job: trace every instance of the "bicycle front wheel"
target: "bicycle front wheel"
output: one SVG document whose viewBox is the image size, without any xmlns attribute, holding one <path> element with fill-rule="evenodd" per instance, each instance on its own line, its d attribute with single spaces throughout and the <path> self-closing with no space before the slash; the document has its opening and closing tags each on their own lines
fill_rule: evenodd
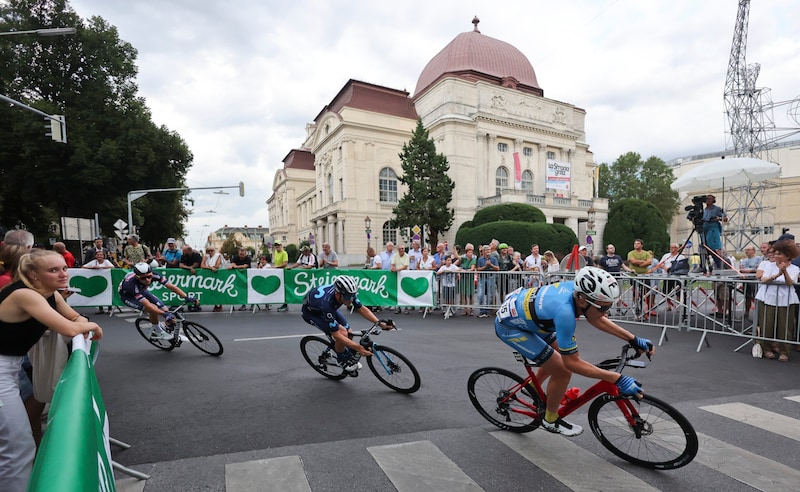
<svg viewBox="0 0 800 492">
<path fill-rule="evenodd" d="M 468 396 L 474 407 L 483 417 L 496 426 L 502 429 L 518 433 L 529 432 L 539 427 L 544 410 L 544 404 L 539 396 L 528 388 L 521 377 L 507 370 L 500 368 L 489 367 L 476 370 L 471 374 L 468 380 Z"/>
<path fill-rule="evenodd" d="M 588 414 L 589 424 L 594 434 L 606 448 L 617 456 L 636 465 L 659 470 L 670 470 L 684 466 L 693 460 L 698 450 L 698 441 L 696 433 L 689 421 L 679 412 L 667 403 L 645 394 L 641 399 L 632 399 L 607 395 L 599 396 L 591 405 Z M 629 424 L 626 414 L 630 415 L 634 425 Z"/>
<path fill-rule="evenodd" d="M 343 368 L 338 364 L 335 352 L 330 342 L 319 337 L 315 336 L 306 336 L 301 341 L 300 346 L 302 355 L 311 367 L 320 374 L 330 379 L 341 380 L 347 376 Z"/>
<path fill-rule="evenodd" d="M 151 331 L 153 330 L 153 325 L 148 318 L 137 318 L 135 321 L 135 325 L 140 335 L 152 345 L 162 350 L 169 351 L 173 350 L 175 347 L 172 340 L 156 339 L 150 338 Z"/>
<path fill-rule="evenodd" d="M 209 330 L 203 326 L 197 323 L 188 321 L 183 321 L 183 329 L 186 336 L 192 344 L 204 353 L 214 356 L 220 356 L 223 352 L 223 347 L 219 339 Z"/>
<path fill-rule="evenodd" d="M 388 387 L 398 392 L 408 394 L 415 392 L 421 387 L 421 379 L 418 372 L 411 362 L 403 355 L 391 348 L 379 345 L 373 347 L 373 356 L 366 357 L 368 366 L 378 380 Z"/>
</svg>

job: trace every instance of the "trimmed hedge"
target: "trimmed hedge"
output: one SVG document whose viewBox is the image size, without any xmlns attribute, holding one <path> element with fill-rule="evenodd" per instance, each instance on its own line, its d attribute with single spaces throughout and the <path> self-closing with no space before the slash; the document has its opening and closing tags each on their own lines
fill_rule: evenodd
<svg viewBox="0 0 800 492">
<path fill-rule="evenodd" d="M 479 210 L 474 216 L 469 227 L 475 227 L 480 225 L 502 221 L 510 221 L 536 223 L 546 223 L 546 218 L 543 212 L 539 209 L 530 205 L 519 203 L 507 203 L 490 206 Z"/>
</svg>

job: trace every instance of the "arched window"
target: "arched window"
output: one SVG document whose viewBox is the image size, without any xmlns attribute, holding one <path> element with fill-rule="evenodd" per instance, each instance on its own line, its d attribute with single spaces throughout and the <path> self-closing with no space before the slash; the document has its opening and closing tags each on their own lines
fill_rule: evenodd
<svg viewBox="0 0 800 492">
<path fill-rule="evenodd" d="M 329 204 L 332 204 L 334 201 L 334 183 L 332 174 L 328 174 L 327 177 L 327 186 L 328 190 Z"/>
<path fill-rule="evenodd" d="M 534 191 L 533 190 L 533 174 L 530 170 L 526 170 L 522 172 L 521 179 L 521 189 L 530 192 Z"/>
<path fill-rule="evenodd" d="M 496 194 L 499 195 L 501 194 L 501 190 L 508 188 L 508 183 L 509 175 L 508 171 L 505 167 L 501 166 L 496 170 Z"/>
<path fill-rule="evenodd" d="M 383 245 L 390 241 L 397 245 L 397 229 L 391 227 L 389 220 L 383 224 L 382 230 L 383 238 Z"/>
<path fill-rule="evenodd" d="M 390 168 L 386 167 L 381 170 L 379 174 L 379 201 L 383 203 L 397 203 L 398 199 L 398 180 L 394 171 Z"/>
</svg>

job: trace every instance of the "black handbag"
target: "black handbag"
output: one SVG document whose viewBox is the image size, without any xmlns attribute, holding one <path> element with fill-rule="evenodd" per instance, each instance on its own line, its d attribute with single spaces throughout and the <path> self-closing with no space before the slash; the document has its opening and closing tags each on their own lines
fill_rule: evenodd
<svg viewBox="0 0 800 492">
<path fill-rule="evenodd" d="M 690 270 L 689 260 L 685 258 L 683 259 L 677 260 L 673 262 L 668 272 L 671 275 L 684 275 L 688 274 Z"/>
</svg>

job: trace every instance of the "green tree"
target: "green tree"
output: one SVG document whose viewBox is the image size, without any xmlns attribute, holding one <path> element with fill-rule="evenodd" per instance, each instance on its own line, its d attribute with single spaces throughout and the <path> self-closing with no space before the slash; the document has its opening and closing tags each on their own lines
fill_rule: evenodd
<svg viewBox="0 0 800 492">
<path fill-rule="evenodd" d="M 234 233 L 230 233 L 227 239 L 223 242 L 220 253 L 227 254 L 230 259 L 237 255 L 239 250 L 242 246 L 241 242 L 237 240 Z"/>
<path fill-rule="evenodd" d="M 659 257 L 669 249 L 670 238 L 667 232 L 667 224 L 663 219 L 659 209 L 652 203 L 638 199 L 622 199 L 610 207 L 608 221 L 604 229 L 603 237 L 607 244 L 614 244 L 619 255 L 625 258 L 628 251 L 632 250 L 634 240 L 638 238 L 644 240 L 644 249 L 653 251 Z"/>
<path fill-rule="evenodd" d="M 452 199 L 452 194 L 455 184 L 447 174 L 450 167 L 445 155 L 436 152 L 434 141 L 429 137 L 429 133 L 423 126 L 419 119 L 409 142 L 403 145 L 402 151 L 399 155 L 402 163 L 403 175 L 397 179 L 407 186 L 407 190 L 393 210 L 395 226 L 400 228 L 427 225 L 431 244 L 437 244 L 439 234 L 451 229 L 454 218 L 454 209 L 448 207 Z"/>
<path fill-rule="evenodd" d="M 669 187 L 675 179 L 671 168 L 660 158 L 653 156 L 644 161 L 638 153 L 629 152 L 619 157 L 611 166 L 605 163 L 600 165 L 600 169 L 598 189 L 600 197 L 605 197 L 609 199 L 609 208 L 622 199 L 635 198 L 654 204 L 667 224 L 671 222 L 680 205 L 678 192 Z"/>
<path fill-rule="evenodd" d="M 115 220 L 127 217 L 127 191 L 139 189 L 184 187 L 184 178 L 192 162 L 192 153 L 177 133 L 155 125 L 143 98 L 136 97 L 136 48 L 119 39 L 118 30 L 99 17 L 82 20 L 65 0 L 9 0 L 0 4 L 0 32 L 70 26 L 77 27 L 76 35 L 62 37 L 0 36 L 0 93 L 50 114 L 65 114 L 67 123 L 67 144 L 56 143 L 44 136 L 44 121 L 33 113 L 0 104 L 0 224 L 11 226 L 25 224 L 43 243 L 49 224 L 63 216 L 92 217 L 99 214 L 101 230 L 110 236 Z M 183 200 L 184 192 L 150 194 L 133 202 L 133 213 L 143 242 L 156 245 L 166 237 L 183 235 L 183 220 L 186 216 Z"/>
</svg>

